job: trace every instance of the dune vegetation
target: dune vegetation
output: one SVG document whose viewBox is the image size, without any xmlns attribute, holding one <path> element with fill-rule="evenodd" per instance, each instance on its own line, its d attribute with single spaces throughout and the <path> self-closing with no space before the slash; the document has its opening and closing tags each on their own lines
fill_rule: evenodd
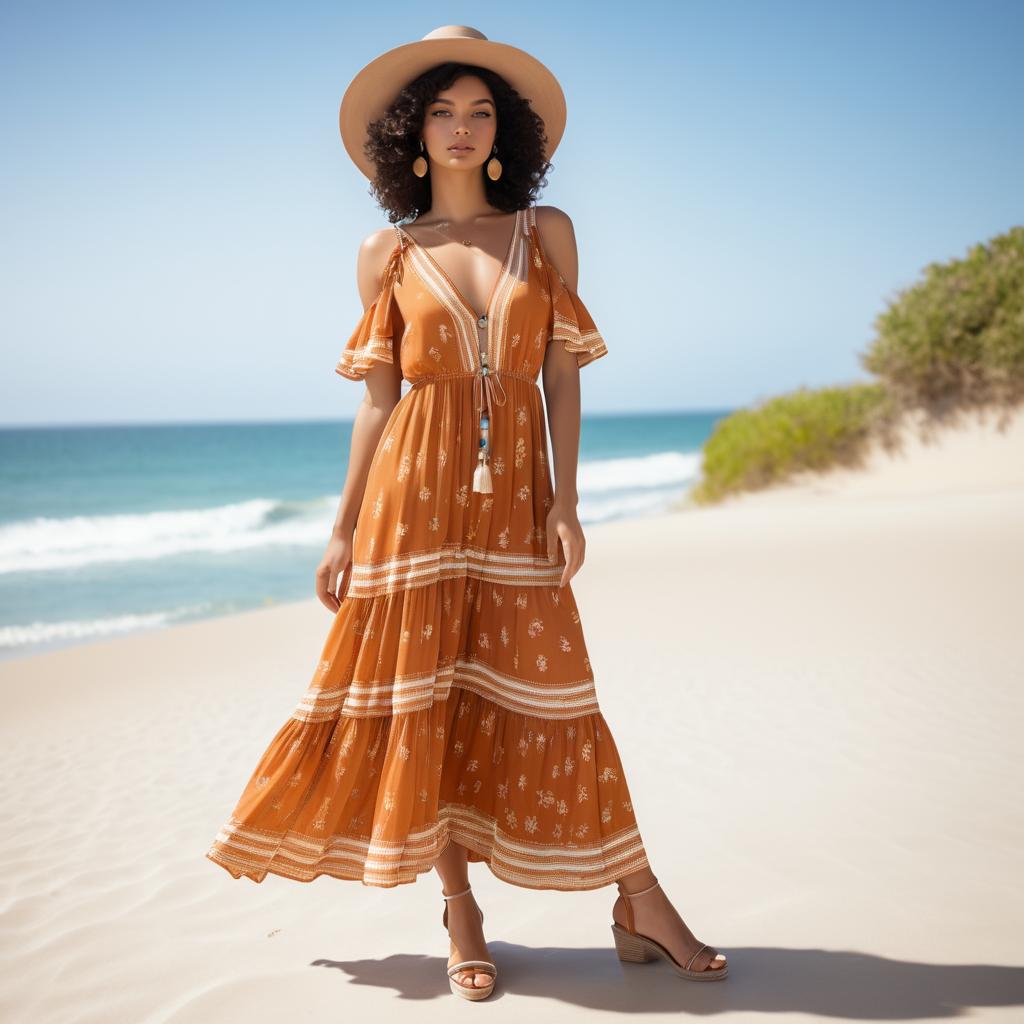
<svg viewBox="0 0 1024 1024">
<path fill-rule="evenodd" d="M 914 409 L 937 421 L 970 409 L 996 407 L 1009 410 L 1024 401 L 1024 226 L 972 247 L 964 258 L 927 265 L 920 281 L 897 293 L 873 324 L 875 336 L 859 361 L 875 380 L 817 389 L 801 388 L 731 414 L 717 423 L 703 450 L 703 475 L 689 497 L 700 505 L 715 502 L 732 493 L 767 487 L 804 470 L 818 471 L 859 465 L 876 442 L 888 443 L 892 428 L 904 414 Z"/>
</svg>

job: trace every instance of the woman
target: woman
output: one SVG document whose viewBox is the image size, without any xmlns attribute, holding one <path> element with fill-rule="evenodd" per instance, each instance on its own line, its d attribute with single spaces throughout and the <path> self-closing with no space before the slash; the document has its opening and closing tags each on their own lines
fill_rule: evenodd
<svg viewBox="0 0 1024 1024">
<path fill-rule="evenodd" d="M 335 616 L 309 689 L 268 748 L 207 856 L 236 876 L 260 881 L 270 872 L 307 882 L 322 874 L 384 887 L 407 883 L 434 867 L 442 882 L 452 992 L 474 1000 L 491 994 L 496 976 L 468 879 L 468 862 L 483 861 L 497 877 L 526 888 L 574 891 L 618 883 L 612 928 L 619 959 L 638 962 L 661 956 L 686 978 L 716 980 L 726 976 L 725 957 L 693 936 L 658 884 L 646 857 L 615 742 L 601 713 L 570 581 L 584 561 L 585 541 L 575 508 L 580 420 L 579 369 L 608 351 L 575 288 L 577 256 L 572 224 L 561 210 L 533 205 L 566 122 L 563 93 L 547 67 L 525 53 L 463 26 L 447 26 L 376 58 L 350 84 L 341 106 L 342 139 L 393 222 L 417 214 L 408 224 L 372 233 L 359 249 L 358 280 L 365 310 L 335 366 L 340 376 L 365 382 L 366 392 L 354 424 L 348 472 L 331 541 L 317 572 L 317 593 Z M 555 456 L 554 486 L 547 462 L 545 414 L 536 380 L 541 370 Z M 400 398 L 402 377 L 413 383 Z"/>
</svg>

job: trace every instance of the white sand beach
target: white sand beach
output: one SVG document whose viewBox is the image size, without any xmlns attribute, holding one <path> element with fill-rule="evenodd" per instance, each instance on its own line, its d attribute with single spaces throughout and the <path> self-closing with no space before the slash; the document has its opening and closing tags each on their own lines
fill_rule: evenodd
<svg viewBox="0 0 1024 1024">
<path fill-rule="evenodd" d="M 1024 824 L 1020 741 L 1024 728 L 1024 419 L 1021 414 L 1005 433 L 972 422 L 868 465 L 702 508 L 587 528 L 587 562 L 574 581 L 601 703 L 623 759 L 640 829 L 657 875 L 697 936 L 729 955 L 730 977 L 720 984 L 693 985 L 660 964 L 620 965 L 608 929 L 615 887 L 571 894 L 513 889 L 476 864 L 471 870 L 499 980 L 486 1009 L 470 1010 L 450 994 L 444 970 L 448 947 L 436 874 L 387 890 L 324 877 L 306 885 L 271 875 L 260 885 L 234 878 L 203 856 L 266 745 L 307 687 L 329 625 L 329 613 L 313 600 L 0 663 L 3 798 L 0 843 L 3 971 L 0 1017 L 6 1022 L 99 1024 L 332 1020 L 375 1011 L 429 1022 L 468 1012 L 545 1021 L 691 1014 L 722 1021 L 1024 1019 Z"/>
</svg>

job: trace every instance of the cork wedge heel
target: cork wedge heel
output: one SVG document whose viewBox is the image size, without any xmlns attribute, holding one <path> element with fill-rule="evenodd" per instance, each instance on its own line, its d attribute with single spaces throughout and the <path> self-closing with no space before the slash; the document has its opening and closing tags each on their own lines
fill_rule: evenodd
<svg viewBox="0 0 1024 1024">
<path fill-rule="evenodd" d="M 447 971 L 451 991 L 462 998 L 473 1001 L 485 999 L 493 992 L 496 979 L 497 969 L 496 965 L 489 961 L 470 959 L 448 964 Z M 455 975 L 461 971 L 467 971 L 471 968 L 491 975 L 491 980 L 488 985 L 471 987 L 456 980 Z M 445 905 L 442 922 L 446 930 L 448 925 L 448 914 L 447 901 L 472 892 L 471 886 L 460 892 L 449 895 L 442 894 Z M 481 922 L 483 922 L 483 909 L 479 910 Z"/>
</svg>

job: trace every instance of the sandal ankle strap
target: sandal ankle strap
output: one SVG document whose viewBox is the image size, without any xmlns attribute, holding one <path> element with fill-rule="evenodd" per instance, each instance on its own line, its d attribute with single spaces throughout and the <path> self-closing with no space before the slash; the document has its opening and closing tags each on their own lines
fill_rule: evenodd
<svg viewBox="0 0 1024 1024">
<path fill-rule="evenodd" d="M 660 882 L 656 880 L 654 884 L 645 889 L 634 893 L 619 892 L 623 899 L 626 915 L 626 928 L 629 933 L 635 934 L 635 927 L 633 911 L 630 900 L 634 897 L 646 894 L 659 886 Z"/>
<path fill-rule="evenodd" d="M 442 894 L 442 899 L 446 901 L 453 899 L 460 896 L 466 895 L 472 891 L 471 885 L 461 892 L 456 893 L 448 895 Z"/>
<path fill-rule="evenodd" d="M 642 895 L 647 893 L 658 887 L 661 883 L 659 881 L 655 881 L 655 883 L 647 888 L 633 893 L 620 893 L 625 897 L 630 898 Z"/>
</svg>

